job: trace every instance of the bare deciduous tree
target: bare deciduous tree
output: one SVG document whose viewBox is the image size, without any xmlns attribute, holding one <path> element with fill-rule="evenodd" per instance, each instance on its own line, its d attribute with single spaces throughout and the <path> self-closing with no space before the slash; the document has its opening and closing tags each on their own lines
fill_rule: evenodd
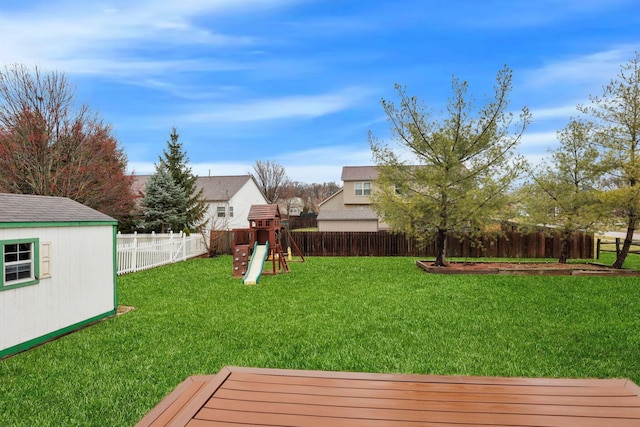
<svg viewBox="0 0 640 427">
<path fill-rule="evenodd" d="M 324 183 L 313 183 L 309 184 L 301 183 L 297 183 L 297 195 L 301 197 L 304 200 L 306 208 L 310 211 L 317 213 L 319 210 L 320 203 L 327 199 L 342 188 L 334 182 L 326 182 Z"/>
<path fill-rule="evenodd" d="M 273 161 L 267 160 L 265 162 L 258 160 L 253 167 L 254 172 L 254 176 L 268 203 L 272 204 L 276 203 L 280 200 L 284 186 L 288 180 L 285 169 L 283 166 Z"/>
</svg>

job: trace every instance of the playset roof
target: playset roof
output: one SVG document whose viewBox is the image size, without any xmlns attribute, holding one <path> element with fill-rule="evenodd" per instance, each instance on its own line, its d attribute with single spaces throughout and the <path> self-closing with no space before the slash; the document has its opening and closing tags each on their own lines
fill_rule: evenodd
<svg viewBox="0 0 640 427">
<path fill-rule="evenodd" d="M 248 219 L 249 221 L 256 220 L 261 220 L 279 218 L 281 217 L 279 209 L 277 204 L 265 204 L 263 205 L 252 205 L 249 212 Z"/>
</svg>

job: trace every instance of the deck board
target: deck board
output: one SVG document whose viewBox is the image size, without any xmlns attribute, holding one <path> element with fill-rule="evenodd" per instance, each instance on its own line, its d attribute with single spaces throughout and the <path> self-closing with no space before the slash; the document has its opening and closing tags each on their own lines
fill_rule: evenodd
<svg viewBox="0 0 640 427">
<path fill-rule="evenodd" d="M 640 388 L 631 381 L 623 379 L 596 380 L 590 379 L 548 379 L 378 374 L 226 367 L 216 375 L 189 377 L 138 423 L 139 427 L 155 426 L 226 427 L 243 425 L 286 426 L 407 426 L 430 425 L 490 426 L 610 426 L 640 426 Z"/>
</svg>

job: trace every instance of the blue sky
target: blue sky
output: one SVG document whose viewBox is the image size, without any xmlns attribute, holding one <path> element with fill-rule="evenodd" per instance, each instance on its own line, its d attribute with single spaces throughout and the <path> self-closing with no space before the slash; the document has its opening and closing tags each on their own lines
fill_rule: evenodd
<svg viewBox="0 0 640 427">
<path fill-rule="evenodd" d="M 423 99 L 436 113 L 441 110 L 450 94 L 452 74 L 467 82 L 478 101 L 491 94 L 497 71 L 506 64 L 514 71 L 513 111 L 528 106 L 534 117 L 519 150 L 535 163 L 557 144 L 555 133 L 576 113 L 575 106 L 601 93 L 601 89 L 640 48 L 640 2 L 636 0 L 423 0 L 255 0 L 25 1 L 3 0 L 0 4 L 0 64 L 22 63 L 65 72 L 76 87 L 76 96 L 112 125 L 135 173 L 150 173 L 165 146 L 172 126 L 176 126 L 195 173 L 218 175 L 249 173 L 256 160 L 273 160 L 283 165 L 292 179 L 305 182 L 340 181 L 341 166 L 373 164 L 366 133 L 385 139 L 390 134 L 379 100 L 395 98 L 393 83 L 405 84 L 408 92 Z"/>
</svg>

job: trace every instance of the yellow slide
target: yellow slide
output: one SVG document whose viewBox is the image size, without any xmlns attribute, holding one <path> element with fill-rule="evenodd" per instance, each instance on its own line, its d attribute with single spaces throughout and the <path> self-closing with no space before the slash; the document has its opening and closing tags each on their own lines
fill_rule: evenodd
<svg viewBox="0 0 640 427">
<path fill-rule="evenodd" d="M 254 248 L 249 264 L 247 272 L 243 279 L 243 284 L 249 285 L 253 285 L 257 284 L 261 276 L 264 264 L 269 252 L 269 241 L 264 245 L 259 245 L 256 241 Z"/>
</svg>

